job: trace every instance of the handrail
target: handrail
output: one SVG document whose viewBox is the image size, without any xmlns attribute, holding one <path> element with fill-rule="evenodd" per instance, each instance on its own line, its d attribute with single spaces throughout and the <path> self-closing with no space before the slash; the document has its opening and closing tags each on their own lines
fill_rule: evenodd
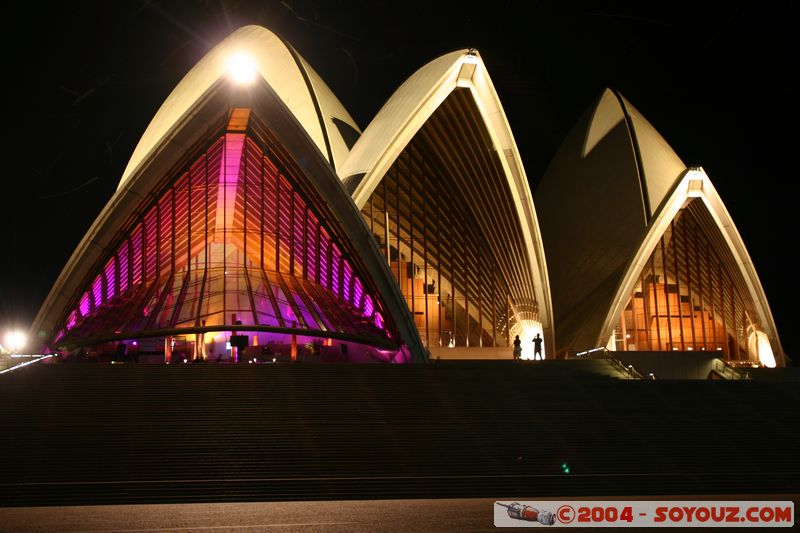
<svg viewBox="0 0 800 533">
<path fill-rule="evenodd" d="M 626 365 L 625 363 L 615 356 L 608 350 L 604 348 L 603 353 L 604 358 L 612 364 L 616 368 L 628 376 L 628 379 L 637 379 L 641 380 L 645 379 L 655 379 L 655 376 L 651 373 L 648 378 L 647 378 L 637 369 L 631 364 Z"/>
<path fill-rule="evenodd" d="M 0 370 L 0 374 L 7 373 L 32 364 L 39 362 L 48 358 L 53 357 L 53 354 L 49 354 L 45 355 L 34 354 L 26 357 L 36 357 L 34 359 Z M 14 357 L 21 357 L 19 356 L 11 356 Z"/>
<path fill-rule="evenodd" d="M 714 358 L 714 370 L 724 378 L 731 380 L 744 380 L 751 379 L 750 373 L 744 370 L 739 369 L 732 366 L 725 361 L 719 358 Z"/>
<path fill-rule="evenodd" d="M 579 357 L 584 356 L 591 357 L 590 353 L 601 352 L 604 359 L 608 361 L 613 367 L 624 375 L 627 379 L 652 380 L 656 379 L 655 375 L 651 373 L 646 376 L 632 365 L 630 364 L 626 364 L 614 355 L 606 347 L 600 347 L 575 354 Z"/>
</svg>

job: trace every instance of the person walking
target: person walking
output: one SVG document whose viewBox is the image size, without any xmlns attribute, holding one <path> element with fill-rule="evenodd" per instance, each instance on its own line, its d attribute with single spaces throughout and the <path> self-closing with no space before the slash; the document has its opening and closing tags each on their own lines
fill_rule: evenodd
<svg viewBox="0 0 800 533">
<path fill-rule="evenodd" d="M 513 360 L 516 361 L 520 359 L 522 354 L 521 341 L 518 335 L 516 335 L 513 344 Z"/>
<path fill-rule="evenodd" d="M 533 339 L 534 347 L 534 359 L 543 359 L 542 354 L 542 345 L 543 341 L 538 332 Z"/>
</svg>

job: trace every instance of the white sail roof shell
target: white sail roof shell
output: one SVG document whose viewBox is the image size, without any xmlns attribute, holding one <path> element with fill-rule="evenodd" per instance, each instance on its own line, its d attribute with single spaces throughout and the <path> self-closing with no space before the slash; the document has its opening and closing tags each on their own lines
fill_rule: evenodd
<svg viewBox="0 0 800 533">
<path fill-rule="evenodd" d="M 533 290 L 539 305 L 539 317 L 548 343 L 552 346 L 553 324 L 547 268 L 530 186 L 510 127 L 496 91 L 483 61 L 475 51 L 463 49 L 449 53 L 432 60 L 418 70 L 401 85 L 384 105 L 366 128 L 337 172 L 352 196 L 357 207 L 362 208 L 386 173 L 417 132 L 451 93 L 458 88 L 468 88 L 474 99 L 495 149 L 498 153 L 519 220 L 534 284 Z"/>
<path fill-rule="evenodd" d="M 137 145 L 119 182 L 119 190 L 153 154 L 177 126 L 184 121 L 198 101 L 223 77 L 227 75 L 231 57 L 240 54 L 246 55 L 252 62 L 257 75 L 265 79 L 304 128 L 320 151 L 334 168 L 346 158 L 349 150 L 333 121 L 335 117 L 359 131 L 352 118 L 321 78 L 299 54 L 272 32 L 263 27 L 251 25 L 238 29 L 215 47 L 192 68 L 170 94 L 154 116 Z"/>
</svg>

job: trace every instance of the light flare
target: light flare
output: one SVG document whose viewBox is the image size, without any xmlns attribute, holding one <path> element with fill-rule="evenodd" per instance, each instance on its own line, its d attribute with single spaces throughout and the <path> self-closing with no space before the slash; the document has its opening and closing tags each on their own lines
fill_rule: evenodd
<svg viewBox="0 0 800 533">
<path fill-rule="evenodd" d="M 246 53 L 240 52 L 233 55 L 228 59 L 227 66 L 227 70 L 231 77 L 236 83 L 244 85 L 252 83 L 256 78 L 257 71 L 255 61 Z"/>
</svg>

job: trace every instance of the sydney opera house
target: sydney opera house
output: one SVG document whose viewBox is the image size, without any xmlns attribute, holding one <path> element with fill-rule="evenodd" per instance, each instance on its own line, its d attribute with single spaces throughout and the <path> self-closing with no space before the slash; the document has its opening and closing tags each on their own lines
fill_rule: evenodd
<svg viewBox="0 0 800 533">
<path fill-rule="evenodd" d="M 356 362 L 421 362 L 450 353 L 472 358 L 510 357 L 508 346 L 518 334 L 528 346 L 535 333 L 543 336 L 547 358 L 601 347 L 626 352 L 714 351 L 727 361 L 782 366 L 786 364 L 770 309 L 752 262 L 723 203 L 702 168 L 686 166 L 640 113 L 618 93 L 607 89 L 567 137 L 533 195 L 509 124 L 483 61 L 475 50 L 454 51 L 425 64 L 400 86 L 363 131 L 315 71 L 292 47 L 263 27 L 247 26 L 231 34 L 186 74 L 155 115 L 136 148 L 114 194 L 68 261 L 37 317 L 32 331 L 46 350 L 95 354 L 136 353 L 154 360 L 242 360 L 263 357 Z"/>
</svg>

